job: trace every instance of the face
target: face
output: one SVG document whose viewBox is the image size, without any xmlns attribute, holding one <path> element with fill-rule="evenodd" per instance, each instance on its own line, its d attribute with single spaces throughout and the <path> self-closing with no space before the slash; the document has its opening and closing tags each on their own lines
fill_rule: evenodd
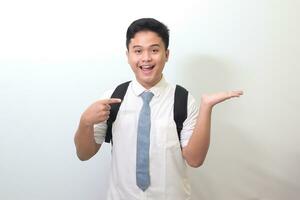
<svg viewBox="0 0 300 200">
<path fill-rule="evenodd" d="M 130 41 L 127 52 L 128 62 L 132 69 L 136 77 L 137 81 L 147 89 L 149 89 L 159 82 L 162 77 L 162 72 L 166 62 L 167 62 L 169 54 L 169 50 L 166 50 L 164 44 L 162 40 L 155 32 L 149 31 L 142 31 L 136 33 L 134 37 Z"/>
</svg>

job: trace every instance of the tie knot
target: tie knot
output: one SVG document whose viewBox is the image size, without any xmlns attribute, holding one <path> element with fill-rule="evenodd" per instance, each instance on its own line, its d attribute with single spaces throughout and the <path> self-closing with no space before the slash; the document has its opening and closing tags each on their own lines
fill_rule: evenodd
<svg viewBox="0 0 300 200">
<path fill-rule="evenodd" d="M 141 95 L 142 98 L 144 103 L 149 103 L 154 95 L 152 92 L 143 92 Z"/>
</svg>

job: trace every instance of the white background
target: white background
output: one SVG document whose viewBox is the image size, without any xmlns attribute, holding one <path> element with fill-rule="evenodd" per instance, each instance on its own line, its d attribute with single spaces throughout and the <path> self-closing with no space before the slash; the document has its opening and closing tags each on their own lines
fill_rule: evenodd
<svg viewBox="0 0 300 200">
<path fill-rule="evenodd" d="M 79 161 L 76 156 L 73 138 L 80 116 L 87 106 L 98 99 L 105 90 L 113 88 L 116 84 L 134 78 L 125 56 L 125 35 L 128 25 L 134 20 L 141 17 L 154 17 L 167 24 L 170 29 L 170 59 L 165 68 L 165 76 L 169 81 L 184 85 L 200 101 L 201 94 L 236 89 L 243 89 L 245 93 L 243 97 L 226 102 L 215 107 L 213 115 L 211 145 L 205 164 L 200 168 L 190 170 L 193 187 L 193 199 L 220 200 L 291 200 L 299 198 L 300 190 L 300 156 L 299 99 L 300 83 L 299 78 L 300 36 L 300 3 L 296 0 L 248 0 L 244 1 L 232 0 L 187 0 L 178 2 L 174 1 L 103 1 L 54 0 L 50 1 L 32 0 L 0 1 L 0 200 L 7 200 L 97 200 L 104 199 L 107 187 L 107 176 L 110 166 L 110 145 L 106 144 L 95 157 L 86 162 Z"/>
</svg>

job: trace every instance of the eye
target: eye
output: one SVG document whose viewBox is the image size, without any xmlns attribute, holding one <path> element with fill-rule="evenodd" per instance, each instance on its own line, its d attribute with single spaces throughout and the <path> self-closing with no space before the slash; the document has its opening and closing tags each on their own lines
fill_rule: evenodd
<svg viewBox="0 0 300 200">
<path fill-rule="evenodd" d="M 159 51 L 159 49 L 152 49 L 152 53 L 158 53 Z"/>
<path fill-rule="evenodd" d="M 140 49 L 135 49 L 134 52 L 136 54 L 141 54 L 142 52 L 142 50 Z"/>
</svg>

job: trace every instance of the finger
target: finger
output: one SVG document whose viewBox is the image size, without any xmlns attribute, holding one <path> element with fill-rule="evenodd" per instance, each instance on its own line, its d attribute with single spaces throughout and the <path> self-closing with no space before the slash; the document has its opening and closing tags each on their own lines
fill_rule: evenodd
<svg viewBox="0 0 300 200">
<path fill-rule="evenodd" d="M 110 99 L 109 100 L 109 104 L 114 104 L 121 103 L 122 100 L 118 98 L 112 98 Z"/>
<path fill-rule="evenodd" d="M 111 107 L 109 104 L 105 104 L 105 110 L 108 111 L 112 108 Z"/>
<path fill-rule="evenodd" d="M 121 99 L 115 98 L 109 98 L 111 99 L 106 99 L 102 100 L 102 102 L 108 104 L 112 104 L 121 103 Z"/>
<path fill-rule="evenodd" d="M 109 119 L 109 115 L 108 115 L 104 117 L 104 121 L 108 120 Z"/>
<path fill-rule="evenodd" d="M 101 111 L 103 112 L 99 112 L 98 117 L 100 118 L 104 118 L 109 117 L 110 113 L 110 111 Z"/>
<path fill-rule="evenodd" d="M 231 94 L 232 97 L 240 97 L 238 96 L 243 95 L 243 91 L 232 91 Z"/>
<path fill-rule="evenodd" d="M 110 105 L 102 102 L 101 100 L 99 104 L 97 104 L 97 110 L 101 112 L 102 111 L 109 111 L 110 109 Z"/>
<path fill-rule="evenodd" d="M 239 95 L 243 95 L 243 91 L 235 91 L 234 90 L 235 94 Z"/>
<path fill-rule="evenodd" d="M 110 115 L 110 111 L 105 111 L 104 116 L 109 116 Z"/>
</svg>

